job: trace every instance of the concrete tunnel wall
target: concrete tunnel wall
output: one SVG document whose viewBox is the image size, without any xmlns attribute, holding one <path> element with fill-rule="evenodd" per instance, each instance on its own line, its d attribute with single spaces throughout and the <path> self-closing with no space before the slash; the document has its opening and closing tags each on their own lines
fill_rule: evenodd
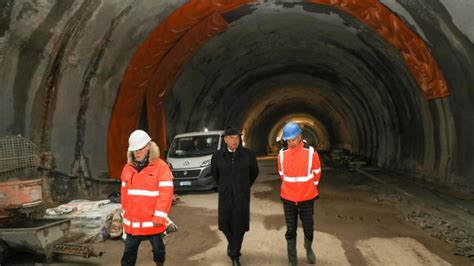
<svg viewBox="0 0 474 266">
<path fill-rule="evenodd" d="M 223 15 L 230 27 L 206 43 L 183 68 L 166 102 L 167 138 L 185 131 L 222 128 L 229 123 L 242 128 L 247 134 L 249 147 L 262 151 L 261 141 L 265 143 L 272 125 L 290 113 L 307 113 L 323 122 L 335 147 L 343 147 L 364 156 L 374 165 L 406 172 L 438 184 L 472 188 L 473 175 L 474 123 L 474 31 L 474 23 L 470 17 L 474 7 L 471 1 L 401 1 L 380 1 L 398 15 L 423 39 L 443 72 L 450 92 L 449 97 L 428 101 L 423 99 L 420 90 L 397 51 L 382 38 L 350 15 L 332 8 L 308 3 L 264 3 L 243 7 Z M 106 139 L 112 109 L 126 67 L 137 48 L 154 28 L 186 1 L 11 1 L 2 3 L 0 18 L 0 76 L 2 81 L 0 109 L 0 135 L 22 134 L 38 143 L 42 150 L 52 150 L 58 170 L 74 174 L 80 167 L 92 176 L 105 176 L 108 170 Z"/>
</svg>

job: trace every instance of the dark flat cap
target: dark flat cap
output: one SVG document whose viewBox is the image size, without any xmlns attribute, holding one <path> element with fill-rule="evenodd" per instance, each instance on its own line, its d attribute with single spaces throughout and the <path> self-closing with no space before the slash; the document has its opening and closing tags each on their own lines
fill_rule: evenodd
<svg viewBox="0 0 474 266">
<path fill-rule="evenodd" d="M 238 130 L 233 127 L 229 126 L 227 126 L 224 132 L 224 136 L 233 135 L 241 135 L 241 134 Z"/>
</svg>

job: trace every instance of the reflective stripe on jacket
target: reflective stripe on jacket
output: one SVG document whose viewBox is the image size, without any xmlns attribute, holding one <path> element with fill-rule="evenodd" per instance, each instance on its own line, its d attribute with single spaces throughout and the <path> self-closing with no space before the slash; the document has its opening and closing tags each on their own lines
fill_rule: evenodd
<svg viewBox="0 0 474 266">
<path fill-rule="evenodd" d="M 123 227 L 127 234 L 136 235 L 149 235 L 158 234 L 164 232 L 166 228 L 165 218 L 168 214 L 170 209 L 173 196 L 173 187 L 172 174 L 167 164 L 161 158 L 149 163 L 149 164 L 139 172 L 130 164 L 125 165 L 122 172 L 121 179 L 121 191 L 122 207 L 124 211 Z M 154 224 L 161 224 L 161 226 L 154 226 Z"/>
<path fill-rule="evenodd" d="M 280 197 L 290 201 L 297 202 L 313 199 L 318 196 L 318 186 L 321 173 L 321 169 L 319 157 L 317 152 L 313 147 L 302 141 L 299 145 L 294 148 L 287 148 L 281 149 L 277 158 L 279 174 L 282 180 Z"/>
</svg>

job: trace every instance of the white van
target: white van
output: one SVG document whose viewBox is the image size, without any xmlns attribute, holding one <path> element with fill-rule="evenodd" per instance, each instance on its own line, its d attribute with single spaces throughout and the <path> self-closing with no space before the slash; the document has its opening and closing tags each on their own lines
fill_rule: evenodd
<svg viewBox="0 0 474 266">
<path fill-rule="evenodd" d="M 217 187 L 215 182 L 211 175 L 211 170 L 210 170 L 212 154 L 216 151 L 220 149 L 223 142 L 223 137 L 224 131 L 209 131 L 207 132 L 194 132 L 176 135 L 171 144 L 167 156 L 167 162 L 173 174 L 174 180 L 174 188 L 176 191 L 197 190 L 208 190 Z"/>
</svg>

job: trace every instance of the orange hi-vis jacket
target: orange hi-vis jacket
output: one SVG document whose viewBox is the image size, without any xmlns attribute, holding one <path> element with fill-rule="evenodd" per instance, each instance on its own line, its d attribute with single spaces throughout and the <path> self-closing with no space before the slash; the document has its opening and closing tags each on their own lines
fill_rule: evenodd
<svg viewBox="0 0 474 266">
<path fill-rule="evenodd" d="M 122 207 L 124 211 L 123 226 L 126 233 L 133 235 L 149 235 L 160 234 L 166 230 L 166 225 L 165 218 L 168 214 L 170 209 L 173 197 L 173 179 L 172 174 L 167 164 L 162 159 L 156 159 L 148 164 L 145 168 L 138 172 L 133 165 L 127 164 L 123 169 L 121 177 L 121 193 Z M 161 226 L 155 226 L 154 224 L 161 224 Z"/>
<path fill-rule="evenodd" d="M 303 141 L 299 145 L 293 148 L 287 148 L 281 149 L 277 158 L 279 173 L 282 181 L 281 188 L 281 198 L 294 202 L 299 202 L 313 199 L 318 196 L 318 186 L 321 174 L 321 169 L 319 157 L 317 151 L 311 146 Z"/>
</svg>

